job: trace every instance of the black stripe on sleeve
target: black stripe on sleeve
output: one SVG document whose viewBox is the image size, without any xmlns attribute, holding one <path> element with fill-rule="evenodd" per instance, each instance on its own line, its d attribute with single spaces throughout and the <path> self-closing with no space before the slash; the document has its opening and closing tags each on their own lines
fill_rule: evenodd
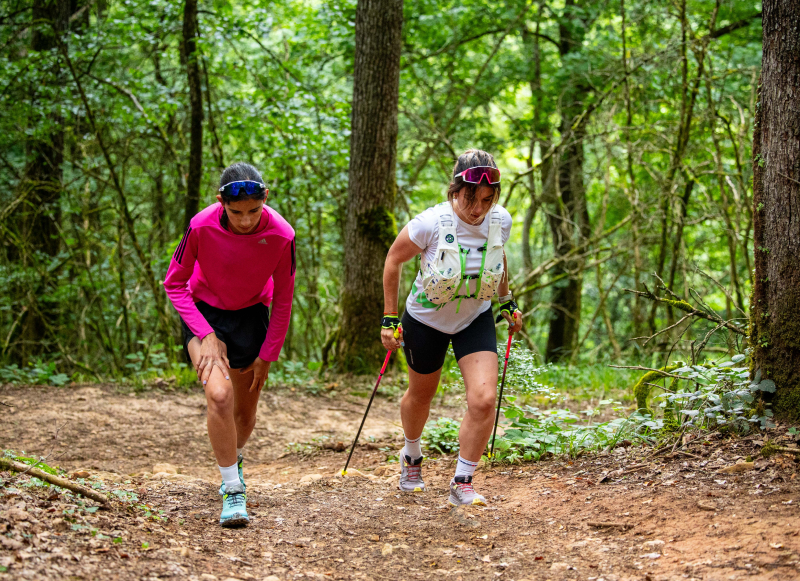
<svg viewBox="0 0 800 581">
<path fill-rule="evenodd" d="M 188 226 L 179 244 L 174 253 L 173 257 L 180 265 L 181 263 L 186 246 L 187 245 L 189 236 L 192 230 L 191 226 Z"/>
<path fill-rule="evenodd" d="M 295 241 L 294 237 L 291 243 L 291 275 L 294 275 L 296 270 L 296 245 Z"/>
</svg>

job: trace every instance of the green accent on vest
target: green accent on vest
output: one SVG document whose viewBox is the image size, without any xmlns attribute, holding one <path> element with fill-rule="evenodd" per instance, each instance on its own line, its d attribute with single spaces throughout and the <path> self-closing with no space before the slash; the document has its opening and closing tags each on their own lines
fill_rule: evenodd
<svg viewBox="0 0 800 581">
<path fill-rule="evenodd" d="M 428 300 L 424 293 L 419 291 L 416 286 L 416 279 L 412 284 L 412 292 L 417 295 L 416 302 L 420 304 L 425 308 L 433 308 L 435 309 L 441 306 L 436 304 Z"/>
</svg>

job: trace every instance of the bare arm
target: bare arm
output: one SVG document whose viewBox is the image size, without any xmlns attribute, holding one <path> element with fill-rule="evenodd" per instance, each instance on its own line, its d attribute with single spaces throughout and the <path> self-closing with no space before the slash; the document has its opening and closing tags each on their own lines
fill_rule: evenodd
<svg viewBox="0 0 800 581">
<path fill-rule="evenodd" d="M 508 268 L 505 252 L 503 257 L 504 269 L 504 274 L 498 287 L 498 297 L 503 297 L 510 294 Z M 520 311 L 515 312 L 513 321 L 504 310 L 503 315 L 509 323 L 509 333 L 513 334 L 519 332 L 523 327 L 522 314 Z"/>
<path fill-rule="evenodd" d="M 391 247 L 387 255 L 384 268 L 383 284 L 384 288 L 384 312 L 398 312 L 398 301 L 400 278 L 403 263 L 407 262 L 422 252 L 423 249 L 419 247 L 411 241 L 408 232 L 407 227 L 404 227 Z"/>
<path fill-rule="evenodd" d="M 383 284 L 384 288 L 384 313 L 398 313 L 398 302 L 400 278 L 403 264 L 421 253 L 423 249 L 419 247 L 410 240 L 407 227 L 404 227 L 394 242 L 387 255 L 384 268 Z M 399 338 L 395 338 L 390 329 L 383 329 L 381 335 L 382 342 L 387 349 L 393 350 L 399 348 L 402 341 L 402 332 Z"/>
</svg>

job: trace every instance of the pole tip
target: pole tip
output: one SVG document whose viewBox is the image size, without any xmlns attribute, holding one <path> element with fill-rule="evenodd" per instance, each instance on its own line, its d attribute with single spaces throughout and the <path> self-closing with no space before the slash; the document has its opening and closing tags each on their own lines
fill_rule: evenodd
<svg viewBox="0 0 800 581">
<path fill-rule="evenodd" d="M 342 476 L 346 476 L 347 472 L 346 470 L 342 469 L 340 473 L 341 475 Z"/>
</svg>

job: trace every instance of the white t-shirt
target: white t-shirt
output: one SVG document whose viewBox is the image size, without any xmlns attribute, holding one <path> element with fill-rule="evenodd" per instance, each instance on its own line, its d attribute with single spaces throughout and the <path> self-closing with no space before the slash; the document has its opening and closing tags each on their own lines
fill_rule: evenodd
<svg viewBox="0 0 800 581">
<path fill-rule="evenodd" d="M 428 301 L 422 289 L 422 276 L 419 270 L 406 302 L 406 312 L 418 321 L 447 334 L 455 334 L 466 328 L 482 313 L 491 308 L 491 302 L 470 298 L 457 299 L 441 307 Z M 443 210 L 442 205 L 450 202 L 445 202 L 426 210 L 418 215 L 407 225 L 409 236 L 412 242 L 423 249 L 422 255 L 425 260 L 431 261 L 435 258 L 438 240 L 439 217 Z M 482 253 L 479 249 L 487 242 L 490 220 L 488 214 L 480 225 L 471 225 L 464 222 L 453 212 L 457 227 L 456 233 L 459 245 L 469 251 L 466 257 L 466 270 L 461 274 L 476 275 L 480 272 Z M 501 237 L 503 245 L 509 240 L 512 224 L 512 218 L 506 209 L 497 205 L 492 208 L 500 211 L 501 219 Z M 458 294 L 463 295 L 475 293 L 477 283 L 477 279 L 466 279 Z"/>
</svg>

